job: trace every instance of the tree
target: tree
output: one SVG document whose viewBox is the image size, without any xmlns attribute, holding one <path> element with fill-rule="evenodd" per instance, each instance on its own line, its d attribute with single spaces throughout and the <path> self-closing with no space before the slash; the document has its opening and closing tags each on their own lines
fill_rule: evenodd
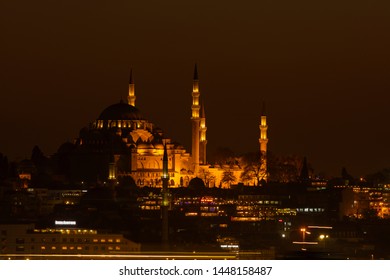
<svg viewBox="0 0 390 280">
<path fill-rule="evenodd" d="M 42 166 L 46 164 L 47 159 L 43 153 L 38 146 L 34 146 L 33 150 L 32 151 L 31 159 L 36 166 Z"/>
<path fill-rule="evenodd" d="M 373 209 L 364 209 L 362 213 L 362 219 L 368 220 L 371 221 L 377 220 L 379 219 L 378 212 L 377 210 Z"/>
<path fill-rule="evenodd" d="M 4 156 L 1 152 L 0 154 L 0 180 L 2 180 L 8 177 L 9 165 L 7 156 Z"/>
<path fill-rule="evenodd" d="M 299 175 L 299 171 L 301 164 L 301 158 L 293 155 L 287 156 L 279 156 L 269 153 L 267 155 L 268 168 L 270 176 L 270 180 L 272 181 L 284 183 L 293 182 L 297 181 Z"/>
<path fill-rule="evenodd" d="M 242 158 L 241 163 L 244 169 L 242 175 L 241 173 L 241 178 L 244 182 L 248 182 L 254 184 L 252 185 L 260 186 L 261 181 L 266 179 L 267 177 L 267 172 L 266 167 L 261 163 L 265 160 L 265 154 L 260 152 L 245 154 Z"/>
<path fill-rule="evenodd" d="M 301 170 L 299 178 L 301 182 L 305 182 L 303 183 L 309 182 L 310 177 L 309 176 L 309 171 L 306 157 L 304 157 Z"/>
<path fill-rule="evenodd" d="M 369 182 L 371 184 L 376 184 L 381 183 L 385 184 L 390 183 L 390 169 L 386 168 L 382 170 L 372 174 L 370 174 L 366 176 L 367 182 Z"/>
<path fill-rule="evenodd" d="M 234 152 L 230 149 L 226 147 L 220 147 L 219 146 L 213 155 L 213 161 L 214 163 L 222 166 L 223 165 L 229 165 L 234 163 L 235 157 Z"/>
<path fill-rule="evenodd" d="M 203 168 L 201 168 L 200 173 L 200 177 L 203 181 L 206 187 L 210 187 L 211 183 L 210 185 L 211 182 L 215 182 L 215 176 L 210 173 L 211 172 Z"/>
<path fill-rule="evenodd" d="M 230 187 L 232 183 L 234 183 L 237 179 L 233 172 L 229 169 L 227 169 L 223 172 L 221 182 L 228 185 Z"/>
<path fill-rule="evenodd" d="M 344 167 L 343 166 L 341 173 L 341 177 L 343 180 L 345 185 L 354 184 L 354 178 L 348 173 L 346 168 Z"/>
</svg>

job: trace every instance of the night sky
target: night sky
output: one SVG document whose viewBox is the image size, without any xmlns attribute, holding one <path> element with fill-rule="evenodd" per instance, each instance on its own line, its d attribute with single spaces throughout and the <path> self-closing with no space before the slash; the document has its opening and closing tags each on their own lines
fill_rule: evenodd
<svg viewBox="0 0 390 280">
<path fill-rule="evenodd" d="M 201 95 L 204 99 L 207 119 L 208 155 L 218 147 L 229 147 L 237 153 L 259 150 L 259 118 L 262 101 L 266 102 L 269 130 L 269 150 L 276 154 L 306 156 L 317 174 L 322 171 L 329 175 L 339 175 L 343 166 L 354 176 L 365 175 L 390 166 L 390 130 L 389 126 L 390 84 L 390 2 L 386 0 L 317 1 L 267 0 L 232 1 L 228 0 L 168 1 L 104 1 L 2 0 L 0 6 L 0 123 L 2 130 L 0 140 L 0 151 L 11 159 L 30 157 L 33 146 L 37 144 L 46 155 L 52 155 L 63 142 L 76 138 L 80 129 L 97 118 L 104 108 L 127 96 L 130 67 L 132 67 L 137 99 L 136 104 L 144 116 L 163 129 L 168 136 L 183 144 L 190 151 L 191 128 L 190 117 L 192 82 L 194 63 L 198 64 Z"/>
</svg>

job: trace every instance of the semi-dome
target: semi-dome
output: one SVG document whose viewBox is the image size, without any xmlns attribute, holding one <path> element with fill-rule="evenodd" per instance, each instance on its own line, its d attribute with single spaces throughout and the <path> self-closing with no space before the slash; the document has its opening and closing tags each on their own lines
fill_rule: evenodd
<svg viewBox="0 0 390 280">
<path fill-rule="evenodd" d="M 143 118 L 138 109 L 135 107 L 126 103 L 125 103 L 121 100 L 120 102 L 112 105 L 103 110 L 99 117 L 99 120 L 139 120 L 143 119 Z"/>
</svg>

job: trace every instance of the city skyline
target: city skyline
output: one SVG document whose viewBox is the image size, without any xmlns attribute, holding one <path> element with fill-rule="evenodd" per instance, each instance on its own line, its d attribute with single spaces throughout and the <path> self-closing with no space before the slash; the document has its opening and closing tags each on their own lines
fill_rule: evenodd
<svg viewBox="0 0 390 280">
<path fill-rule="evenodd" d="M 0 123 L 6 132 L 0 143 L 0 151 L 11 159 L 30 157 L 33 146 L 38 145 L 46 155 L 52 155 L 63 142 L 76 138 L 80 129 L 96 119 L 101 111 L 109 105 L 127 97 L 129 68 L 133 69 L 137 106 L 145 117 L 163 129 L 167 135 L 185 146 L 189 153 L 191 148 L 191 94 L 193 66 L 197 62 L 199 69 L 200 92 L 204 100 L 207 119 L 208 155 L 218 147 L 228 147 L 237 153 L 258 151 L 259 124 L 262 101 L 266 102 L 269 131 L 269 150 L 276 154 L 306 156 L 317 174 L 323 172 L 337 177 L 344 166 L 355 177 L 366 175 L 387 167 L 390 150 L 387 141 L 390 135 L 385 122 L 390 86 L 390 56 L 388 50 L 390 39 L 387 33 L 390 23 L 387 17 L 388 5 L 383 1 L 367 4 L 362 1 L 353 2 L 353 6 L 346 3 L 312 3 L 304 1 L 297 2 L 263 3 L 251 2 L 247 5 L 238 6 L 229 2 L 163 3 L 152 3 L 151 9 L 146 3 L 72 3 L 25 2 L 21 5 L 10 2 L 4 4 L 2 23 L 4 34 L 3 55 L 0 79 L 1 92 L 5 95 L 0 106 Z"/>
</svg>

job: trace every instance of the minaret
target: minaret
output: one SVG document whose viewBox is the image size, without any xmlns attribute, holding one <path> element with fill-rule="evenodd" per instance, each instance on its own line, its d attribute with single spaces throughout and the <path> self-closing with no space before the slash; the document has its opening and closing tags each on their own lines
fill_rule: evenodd
<svg viewBox="0 0 390 280">
<path fill-rule="evenodd" d="M 259 124 L 260 132 L 260 136 L 259 140 L 260 146 L 260 150 L 261 172 L 263 173 L 262 177 L 266 182 L 268 178 L 267 165 L 267 142 L 268 144 L 267 129 L 268 129 L 266 116 L 265 109 L 265 103 L 263 103 L 263 106 L 260 119 L 260 126 Z"/>
<path fill-rule="evenodd" d="M 192 107 L 191 105 L 192 112 L 192 118 L 191 116 L 192 124 L 192 157 L 194 165 L 194 175 L 197 176 L 199 169 L 199 161 L 200 139 L 200 121 L 199 112 L 200 108 L 199 99 L 200 95 L 199 90 L 199 84 L 197 66 L 195 63 L 193 83 L 192 100 Z"/>
<path fill-rule="evenodd" d="M 206 155 L 206 147 L 207 143 L 206 134 L 207 129 L 206 125 L 206 121 L 204 104 L 202 101 L 201 111 L 200 126 L 200 164 L 207 164 Z"/>
<path fill-rule="evenodd" d="M 134 106 L 135 106 L 135 101 L 136 99 L 134 85 L 132 74 L 132 69 L 130 70 L 129 85 L 128 100 L 128 104 Z"/>
<path fill-rule="evenodd" d="M 161 176 L 163 186 L 162 187 L 162 202 L 161 206 L 162 212 L 162 244 L 164 248 L 164 249 L 168 249 L 169 243 L 169 236 L 168 215 L 169 200 L 168 193 L 169 174 L 168 167 L 168 160 L 166 144 L 164 144 L 163 164 L 162 177 Z"/>
</svg>

